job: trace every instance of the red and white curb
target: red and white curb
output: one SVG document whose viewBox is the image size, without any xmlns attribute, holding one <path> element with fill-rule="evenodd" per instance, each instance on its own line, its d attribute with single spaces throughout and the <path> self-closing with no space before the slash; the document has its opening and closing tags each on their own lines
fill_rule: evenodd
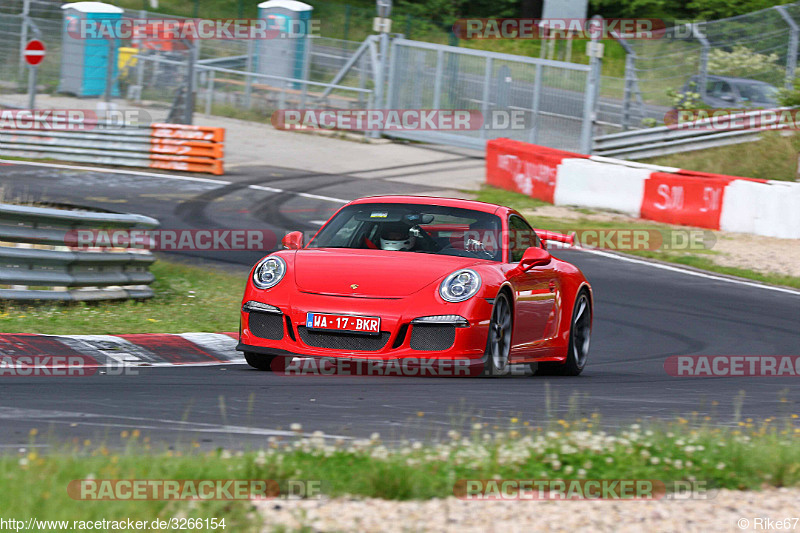
<svg viewBox="0 0 800 533">
<path fill-rule="evenodd" d="M 495 139 L 487 143 L 486 182 L 490 185 L 518 192 L 554 204 L 614 210 L 637 217 L 661 222 L 783 238 L 800 238 L 800 183 L 728 176 L 573 153 L 506 139 Z"/>
<path fill-rule="evenodd" d="M 34 368 L 63 366 L 70 358 L 77 358 L 89 366 L 103 367 L 138 366 L 152 366 L 219 365 L 245 362 L 241 353 L 235 350 L 238 340 L 238 333 L 199 333 L 165 334 L 85 335 L 48 335 L 20 333 L 16 334 L 0 334 L 0 366 L 28 366 Z"/>
</svg>

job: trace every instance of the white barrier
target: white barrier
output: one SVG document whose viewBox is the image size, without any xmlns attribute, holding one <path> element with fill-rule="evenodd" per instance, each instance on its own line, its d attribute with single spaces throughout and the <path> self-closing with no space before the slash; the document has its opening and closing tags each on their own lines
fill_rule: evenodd
<svg viewBox="0 0 800 533">
<path fill-rule="evenodd" d="M 689 171 L 676 168 L 640 164 L 604 157 L 586 156 L 506 139 L 494 139 L 487 144 L 487 183 L 510 190 L 517 190 L 554 204 L 613 210 L 656 221 L 774 237 L 800 239 L 800 183 L 762 180 Z M 519 184 L 522 170 L 530 168 L 548 168 L 548 180 L 526 192 Z M 506 164 L 510 157 L 516 162 L 513 168 Z"/>
<path fill-rule="evenodd" d="M 587 159 L 564 159 L 558 168 L 554 197 L 555 205 L 576 205 L 591 208 L 610 209 L 639 217 L 644 189 L 645 180 L 649 178 L 651 171 L 644 169 L 612 165 Z"/>
</svg>

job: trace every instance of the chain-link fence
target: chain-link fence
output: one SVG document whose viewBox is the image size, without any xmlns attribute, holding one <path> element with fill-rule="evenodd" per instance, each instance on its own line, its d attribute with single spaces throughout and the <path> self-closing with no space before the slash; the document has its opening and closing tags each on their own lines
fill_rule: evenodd
<svg viewBox="0 0 800 533">
<path fill-rule="evenodd" d="M 387 105 L 391 109 L 470 110 L 480 112 L 484 123 L 482 128 L 449 132 L 433 131 L 389 134 L 416 140 L 481 148 L 488 139 L 503 137 L 569 150 L 582 151 L 582 130 L 586 115 L 589 66 L 515 56 L 398 39 L 393 41 Z M 514 115 L 518 120 L 505 120 Z"/>
<path fill-rule="evenodd" d="M 667 29 L 660 39 L 620 41 L 628 53 L 624 78 L 603 77 L 603 94 L 621 102 L 618 112 L 606 117 L 607 131 L 650 126 L 662 121 L 666 112 L 677 106 L 723 108 L 773 107 L 777 105 L 778 89 L 791 86 L 796 74 L 800 20 L 800 1 L 726 19 L 681 24 Z"/>
</svg>

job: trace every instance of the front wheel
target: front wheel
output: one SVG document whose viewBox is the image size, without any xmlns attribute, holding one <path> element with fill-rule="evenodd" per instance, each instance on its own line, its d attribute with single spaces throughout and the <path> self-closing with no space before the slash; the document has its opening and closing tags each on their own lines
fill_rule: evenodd
<svg viewBox="0 0 800 533">
<path fill-rule="evenodd" d="M 252 352 L 244 352 L 244 356 L 247 363 L 252 367 L 258 370 L 265 371 L 273 371 L 273 363 L 278 356 L 260 354 Z"/>
<path fill-rule="evenodd" d="M 500 293 L 495 300 L 489 330 L 483 375 L 488 376 L 498 376 L 506 374 L 509 369 L 509 359 L 513 322 L 511 305 L 506 293 Z"/>
<path fill-rule="evenodd" d="M 577 376 L 581 374 L 587 362 L 591 334 L 592 312 L 589 297 L 586 289 L 578 293 L 573 310 L 567 356 L 564 363 L 547 362 L 541 363 L 533 363 L 532 367 L 537 375 L 554 375 Z"/>
</svg>

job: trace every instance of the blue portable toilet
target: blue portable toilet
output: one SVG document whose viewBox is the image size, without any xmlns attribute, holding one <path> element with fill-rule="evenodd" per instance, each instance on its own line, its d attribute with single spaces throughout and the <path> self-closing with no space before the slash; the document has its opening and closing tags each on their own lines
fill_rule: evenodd
<svg viewBox="0 0 800 533">
<path fill-rule="evenodd" d="M 61 66 L 61 73 L 58 91 L 82 97 L 100 96 L 105 93 L 109 54 L 113 55 L 112 75 L 115 80 L 118 72 L 117 57 L 119 39 L 110 39 L 102 35 L 115 37 L 124 10 L 115 6 L 100 2 L 76 2 L 62 5 L 63 19 Z M 115 82 L 112 91 L 112 96 L 120 96 L 118 87 Z"/>
<path fill-rule="evenodd" d="M 271 38 L 261 41 L 256 50 L 256 72 L 288 78 L 303 79 L 306 54 L 310 52 L 308 44 L 308 31 L 313 7 L 297 0 L 268 0 L 258 5 L 259 11 L 259 19 L 267 20 L 267 28 Z M 295 83 L 293 88 L 299 88 L 301 84 Z M 268 79 L 267 83 L 276 84 L 277 80 L 270 82 Z"/>
</svg>

